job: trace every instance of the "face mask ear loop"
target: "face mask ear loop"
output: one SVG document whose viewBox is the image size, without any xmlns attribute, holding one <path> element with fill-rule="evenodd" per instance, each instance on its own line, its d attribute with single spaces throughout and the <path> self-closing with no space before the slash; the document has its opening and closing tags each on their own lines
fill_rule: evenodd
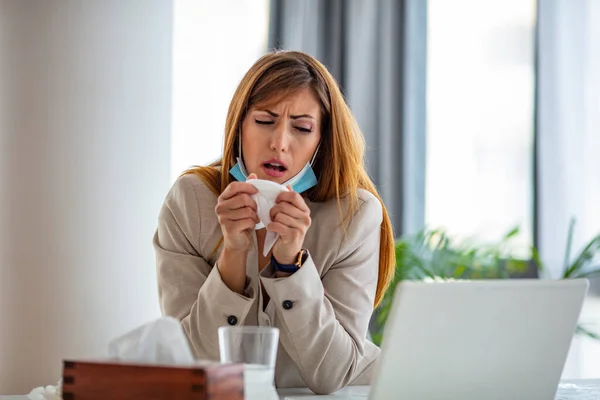
<svg viewBox="0 0 600 400">
<path fill-rule="evenodd" d="M 319 148 L 320 148 L 321 143 L 320 141 L 316 149 L 310 162 L 310 164 L 311 168 L 314 164 L 314 162 L 318 153 Z"/>
<path fill-rule="evenodd" d="M 242 146 L 241 142 L 242 138 L 241 132 L 241 128 L 240 127 L 238 134 L 238 156 L 240 160 L 243 160 L 242 155 Z"/>
<path fill-rule="evenodd" d="M 238 156 L 236 159 L 239 166 L 242 174 L 245 178 L 247 178 L 249 174 L 248 174 L 242 158 L 242 146 L 241 142 L 242 138 L 241 132 L 241 128 L 239 129 L 238 140 Z"/>
</svg>

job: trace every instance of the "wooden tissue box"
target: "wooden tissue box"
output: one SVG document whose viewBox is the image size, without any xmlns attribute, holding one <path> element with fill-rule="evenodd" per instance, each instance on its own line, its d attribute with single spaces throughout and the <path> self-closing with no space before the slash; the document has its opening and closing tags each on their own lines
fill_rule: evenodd
<svg viewBox="0 0 600 400">
<path fill-rule="evenodd" d="M 244 366 L 240 364 L 225 364 L 209 363 L 190 366 L 167 366 L 120 363 L 112 360 L 106 361 L 83 361 L 63 360 L 63 375 L 62 396 L 63 400 L 164 400 L 168 399 L 179 400 L 244 400 L 244 382 L 243 378 Z"/>
</svg>

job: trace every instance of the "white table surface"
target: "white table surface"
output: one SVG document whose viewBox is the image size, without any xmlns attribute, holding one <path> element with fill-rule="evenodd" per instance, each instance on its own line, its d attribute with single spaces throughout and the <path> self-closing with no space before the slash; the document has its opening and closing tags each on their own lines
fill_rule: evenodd
<svg viewBox="0 0 600 400">
<path fill-rule="evenodd" d="M 316 395 L 307 388 L 283 389 L 279 389 L 278 392 L 281 400 L 307 400 L 311 399 L 328 400 L 328 399 L 335 400 L 349 399 L 366 400 L 368 397 L 370 386 L 351 386 L 353 387 L 348 387 L 330 395 Z"/>
<path fill-rule="evenodd" d="M 330 395 L 325 395 L 319 396 L 315 395 L 306 388 L 284 389 L 278 389 L 280 400 L 361 400 L 365 400 L 368 398 L 369 386 L 355 386 L 353 387 L 348 387 L 340 391 Z M 600 400 L 600 379 L 592 380 L 569 380 L 561 382 L 555 400 Z M 27 395 L 5 396 L 0 395 L 0 400 L 28 400 Z"/>
<path fill-rule="evenodd" d="M 315 395 L 306 388 L 300 389 L 281 389 L 278 391 L 281 400 L 368 400 L 369 386 L 357 386 L 353 387 L 348 387 L 343 390 L 327 396 L 319 396 Z M 566 380 L 560 382 L 555 400 L 600 400 L 600 379 L 592 380 Z"/>
</svg>

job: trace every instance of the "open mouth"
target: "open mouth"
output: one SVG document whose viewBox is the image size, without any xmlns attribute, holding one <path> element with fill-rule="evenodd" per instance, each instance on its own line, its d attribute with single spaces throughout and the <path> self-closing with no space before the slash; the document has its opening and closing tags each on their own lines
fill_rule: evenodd
<svg viewBox="0 0 600 400">
<path fill-rule="evenodd" d="M 287 168 L 280 164 L 276 163 L 265 163 L 262 165 L 266 168 L 274 171 L 283 172 L 287 170 Z"/>
</svg>

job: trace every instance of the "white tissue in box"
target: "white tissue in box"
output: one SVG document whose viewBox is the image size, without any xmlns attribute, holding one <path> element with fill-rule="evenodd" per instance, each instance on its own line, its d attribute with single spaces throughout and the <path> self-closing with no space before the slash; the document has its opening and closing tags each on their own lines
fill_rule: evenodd
<svg viewBox="0 0 600 400">
<path fill-rule="evenodd" d="M 194 359 L 186 337 L 181 327 L 179 320 L 171 317 L 163 317 L 146 324 L 129 332 L 122 336 L 115 339 L 109 343 L 109 356 L 120 360 L 137 362 L 142 363 L 176 365 L 188 365 L 193 363 Z"/>
</svg>

